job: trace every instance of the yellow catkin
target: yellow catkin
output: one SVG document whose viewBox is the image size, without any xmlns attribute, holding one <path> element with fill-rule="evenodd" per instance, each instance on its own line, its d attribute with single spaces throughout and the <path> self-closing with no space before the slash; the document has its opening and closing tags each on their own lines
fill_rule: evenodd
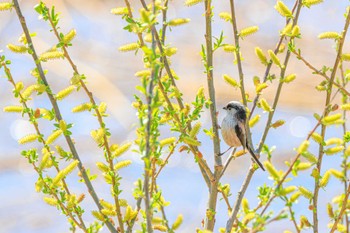
<svg viewBox="0 0 350 233">
<path fill-rule="evenodd" d="M 69 174 L 75 169 L 79 162 L 78 160 L 75 160 L 71 163 L 65 168 L 60 171 L 53 180 L 52 183 L 54 185 L 56 185 Z"/>
<path fill-rule="evenodd" d="M 168 231 L 166 226 L 162 225 L 155 225 L 154 224 L 153 229 L 161 232 L 167 232 Z"/>
<path fill-rule="evenodd" d="M 161 224 L 164 222 L 164 219 L 160 217 L 155 217 L 152 219 L 152 223 L 156 225 Z"/>
<path fill-rule="evenodd" d="M 70 30 L 65 36 L 64 34 L 63 41 L 65 44 L 71 43 L 70 42 L 75 38 L 76 34 L 76 31 L 77 30 L 74 29 Z"/>
<path fill-rule="evenodd" d="M 247 198 L 243 198 L 242 203 L 242 208 L 244 212 L 244 213 L 248 213 L 250 209 L 248 199 Z"/>
<path fill-rule="evenodd" d="M 181 214 L 180 213 L 174 222 L 172 226 L 172 230 L 177 230 L 179 228 L 183 221 L 183 215 Z"/>
<path fill-rule="evenodd" d="M 123 15 L 128 14 L 128 8 L 126 7 L 116 7 L 118 8 L 113 8 L 111 9 L 111 13 L 115 15 Z"/>
<path fill-rule="evenodd" d="M 331 169 L 329 170 L 332 175 L 336 178 L 342 180 L 344 180 L 345 177 L 343 172 L 339 171 L 335 169 Z"/>
<path fill-rule="evenodd" d="M 121 161 L 115 164 L 114 167 L 115 170 L 119 170 L 128 166 L 133 162 L 130 160 L 123 160 L 125 161 Z"/>
<path fill-rule="evenodd" d="M 309 169 L 312 165 L 311 163 L 306 162 L 302 162 L 300 163 L 295 167 L 299 170 L 305 170 Z"/>
<path fill-rule="evenodd" d="M 15 53 L 26 53 L 28 49 L 27 48 L 26 46 L 20 45 L 9 44 L 8 43 L 7 48 L 10 50 Z"/>
<path fill-rule="evenodd" d="M 344 146 L 338 146 L 330 148 L 329 148 L 325 150 L 324 151 L 325 154 L 328 155 L 333 155 L 340 152 L 344 150 Z"/>
<path fill-rule="evenodd" d="M 41 161 L 39 165 L 39 170 L 41 171 L 46 168 L 47 168 L 48 163 L 49 164 L 51 153 L 47 151 L 46 153 L 43 153 L 43 156 Z"/>
<path fill-rule="evenodd" d="M 280 175 L 279 173 L 275 168 L 269 161 L 265 161 L 264 164 L 268 172 L 274 180 L 278 180 L 280 179 Z"/>
<path fill-rule="evenodd" d="M 341 105 L 341 109 L 346 111 L 350 111 L 350 103 L 346 104 Z"/>
<path fill-rule="evenodd" d="M 187 23 L 191 21 L 190 20 L 189 18 L 176 18 L 178 19 L 173 19 L 168 22 L 168 25 L 173 27 L 175 26 L 179 26 Z"/>
<path fill-rule="evenodd" d="M 178 49 L 173 47 L 167 47 L 169 48 L 165 48 L 163 52 L 165 53 L 163 54 L 169 57 L 175 54 L 176 54 Z"/>
<path fill-rule="evenodd" d="M 124 52 L 132 51 L 136 50 L 140 47 L 138 43 L 129 43 L 131 44 L 127 44 L 119 47 L 119 51 Z"/>
<path fill-rule="evenodd" d="M 274 7 L 278 12 L 281 16 L 286 17 L 292 17 L 292 13 L 289 9 L 282 1 L 278 1 L 276 5 Z"/>
<path fill-rule="evenodd" d="M 342 115 L 341 113 L 337 113 L 339 114 L 335 114 L 327 116 L 322 119 L 322 122 L 324 125 L 331 124 L 340 119 L 341 119 Z"/>
<path fill-rule="evenodd" d="M 236 51 L 236 47 L 233 45 L 231 45 L 227 44 L 229 45 L 224 45 L 223 48 L 224 51 L 228 53 L 234 53 Z"/>
<path fill-rule="evenodd" d="M 287 195 L 295 191 L 297 188 L 296 186 L 289 186 L 287 187 L 282 189 L 281 194 L 286 195 Z"/>
<path fill-rule="evenodd" d="M 311 198 L 312 200 L 313 194 L 313 193 L 309 190 L 306 188 L 302 186 L 300 186 L 298 187 L 301 194 L 306 198 L 310 200 Z"/>
<path fill-rule="evenodd" d="M 255 47 L 255 53 L 259 59 L 262 64 L 264 65 L 268 65 L 268 61 L 265 55 L 262 50 L 258 47 Z"/>
<path fill-rule="evenodd" d="M 261 115 L 255 115 L 254 117 L 249 120 L 249 127 L 251 128 L 255 126 L 259 121 L 261 117 Z"/>
<path fill-rule="evenodd" d="M 255 213 L 251 212 L 253 213 L 247 213 L 244 217 L 242 221 L 243 226 L 244 225 L 247 225 L 251 220 L 255 218 Z"/>
<path fill-rule="evenodd" d="M 284 84 L 285 83 L 289 83 L 293 81 L 294 79 L 295 81 L 296 75 L 297 74 L 291 74 L 287 76 L 283 79 Z"/>
<path fill-rule="evenodd" d="M 18 140 L 19 145 L 20 144 L 24 144 L 36 141 L 39 137 L 39 135 L 35 134 L 30 134 L 26 136 L 25 136 Z"/>
<path fill-rule="evenodd" d="M 277 128 L 285 124 L 285 120 L 280 120 L 282 119 L 278 120 L 271 124 L 272 129 L 273 128 Z"/>
<path fill-rule="evenodd" d="M 269 112 L 273 111 L 273 110 L 264 98 L 261 98 L 259 102 L 261 107 L 264 111 Z"/>
<path fill-rule="evenodd" d="M 47 52 L 46 52 L 40 55 L 39 58 L 41 61 L 45 62 L 49 60 L 52 60 L 64 58 L 64 53 L 61 51 L 49 51 Z"/>
<path fill-rule="evenodd" d="M 301 155 L 310 162 L 312 163 L 316 163 L 317 161 L 317 160 L 316 156 L 315 156 L 309 152 L 307 152 L 309 151 L 305 152 Z"/>
<path fill-rule="evenodd" d="M 135 73 L 136 78 L 137 77 L 150 77 L 151 73 L 151 71 L 149 70 L 142 70 Z"/>
<path fill-rule="evenodd" d="M 340 138 L 331 138 L 327 140 L 326 139 L 325 145 L 326 143 L 326 146 L 337 144 L 335 145 L 341 145 L 343 144 L 343 140 Z"/>
<path fill-rule="evenodd" d="M 44 92 L 46 88 L 46 86 L 41 84 L 34 84 L 29 86 L 22 92 L 22 96 L 24 99 L 28 99 L 31 96 L 34 91 L 40 92 Z"/>
<path fill-rule="evenodd" d="M 242 38 L 244 38 L 255 33 L 259 30 L 259 27 L 257 26 L 250 26 L 252 27 L 248 27 L 243 29 L 239 32 L 239 36 Z"/>
<path fill-rule="evenodd" d="M 308 220 L 306 216 L 302 215 L 301 216 L 300 218 L 301 226 L 310 227 L 311 227 L 311 224 Z"/>
<path fill-rule="evenodd" d="M 191 138 L 187 136 L 185 136 L 184 138 L 183 136 L 183 141 L 187 144 L 193 146 L 200 146 L 201 144 L 201 142 L 200 142 L 195 139 Z"/>
<path fill-rule="evenodd" d="M 75 89 L 75 86 L 73 85 L 70 86 L 58 92 L 55 97 L 56 97 L 57 100 L 61 100 L 65 98 L 71 94 Z"/>
<path fill-rule="evenodd" d="M 186 0 L 185 3 L 186 6 L 192 6 L 200 3 L 204 1 L 202 0 Z"/>
<path fill-rule="evenodd" d="M 319 40 L 320 39 L 333 39 L 337 40 L 341 38 L 341 35 L 339 33 L 335 32 L 325 32 L 318 35 Z"/>
<path fill-rule="evenodd" d="M 114 152 L 112 156 L 114 157 L 112 158 L 118 157 L 122 155 L 124 153 L 131 147 L 132 143 L 127 143 L 123 145 L 118 147 L 118 148 L 113 151 Z"/>
<path fill-rule="evenodd" d="M 102 206 L 106 209 L 110 210 L 114 210 L 114 205 L 102 199 L 99 201 Z"/>
<path fill-rule="evenodd" d="M 49 197 L 44 197 L 43 200 L 48 204 L 52 206 L 56 206 L 58 203 L 56 199 Z"/>
<path fill-rule="evenodd" d="M 281 64 L 279 59 L 272 50 L 268 50 L 268 53 L 270 57 L 274 64 L 281 68 L 283 67 L 282 64 Z"/>
<path fill-rule="evenodd" d="M 93 103 L 88 102 L 90 103 L 84 103 L 73 108 L 72 111 L 74 113 L 82 112 L 86 111 L 90 111 L 93 105 L 91 104 Z"/>
<path fill-rule="evenodd" d="M 292 30 L 291 35 L 293 37 L 298 37 L 300 34 L 300 27 L 297 25 L 295 25 Z"/>
<path fill-rule="evenodd" d="M 294 202 L 300 197 L 301 193 L 302 192 L 296 191 L 298 192 L 293 193 L 290 198 L 290 201 L 293 203 Z"/>
<path fill-rule="evenodd" d="M 350 61 L 350 55 L 348 52 L 347 54 L 343 54 L 341 55 L 341 59 L 344 61 Z"/>
<path fill-rule="evenodd" d="M 11 2 L 1 2 L 0 5 L 0 11 L 4 11 L 12 9 L 13 5 Z"/>
<path fill-rule="evenodd" d="M 232 20 L 232 18 L 230 13 L 226 12 L 221 12 L 220 14 L 219 12 L 219 17 L 227 22 L 233 21 Z"/>
<path fill-rule="evenodd" d="M 62 135 L 63 131 L 60 129 L 58 130 L 57 130 L 54 132 L 49 136 L 48 137 L 46 141 L 47 144 L 51 144 L 55 141 L 56 141 L 58 137 Z"/>
<path fill-rule="evenodd" d="M 314 131 L 311 135 L 311 137 L 315 142 L 319 143 L 319 144 L 323 142 L 322 136 L 319 134 L 315 132 Z"/>
<path fill-rule="evenodd" d="M 103 215 L 98 211 L 91 211 L 91 214 L 97 219 L 101 221 L 105 221 L 105 219 Z"/>
<path fill-rule="evenodd" d="M 333 219 L 334 218 L 334 214 L 332 205 L 329 203 L 327 203 L 327 213 L 329 217 Z"/>
<path fill-rule="evenodd" d="M 291 22 L 289 23 L 281 30 L 280 35 L 284 35 L 289 36 L 291 34 L 293 27 L 293 23 Z"/>
<path fill-rule="evenodd" d="M 298 153 L 301 154 L 307 151 L 310 144 L 311 143 L 307 140 L 303 141 L 300 145 L 297 150 Z"/>
<path fill-rule="evenodd" d="M 15 86 L 15 90 L 19 92 L 22 90 L 23 90 L 24 86 L 23 82 L 19 81 L 20 82 L 17 82 Z"/>
<path fill-rule="evenodd" d="M 163 147 L 170 144 L 174 143 L 176 140 L 176 138 L 175 137 L 172 137 L 164 139 L 159 142 L 160 146 Z"/>
<path fill-rule="evenodd" d="M 81 203 L 85 198 L 85 194 L 83 194 L 79 195 L 79 197 L 77 199 L 77 203 Z"/>
<path fill-rule="evenodd" d="M 122 207 L 127 207 L 128 205 L 127 200 L 123 199 L 119 199 L 119 205 Z"/>
<path fill-rule="evenodd" d="M 266 83 L 260 83 L 262 84 L 258 84 L 256 87 L 256 93 L 258 94 L 262 92 L 262 90 L 266 89 L 268 86 L 268 84 Z"/>
<path fill-rule="evenodd" d="M 326 171 L 324 175 L 322 177 L 319 182 L 319 186 L 321 187 L 325 187 L 328 183 L 330 178 L 331 173 L 329 169 L 328 171 Z"/>
<path fill-rule="evenodd" d="M 110 171 L 109 165 L 108 167 L 106 164 L 105 164 L 101 162 L 96 162 L 96 165 L 101 172 L 105 172 L 106 173 Z"/>
<path fill-rule="evenodd" d="M 199 132 L 201 128 L 201 122 L 198 121 L 192 128 L 192 129 L 189 134 L 190 137 L 192 138 L 196 137 Z"/>
<path fill-rule="evenodd" d="M 236 88 L 239 87 L 240 87 L 240 86 L 235 79 L 234 79 L 228 75 L 226 74 L 224 74 L 223 77 L 224 80 L 230 85 Z"/>
<path fill-rule="evenodd" d="M 104 115 L 107 109 L 107 104 L 105 102 L 101 102 L 99 106 L 98 107 L 98 112 L 103 115 L 103 113 Z"/>
<path fill-rule="evenodd" d="M 323 2 L 323 0 L 303 0 L 302 3 L 304 6 L 309 7 L 313 5 L 319 4 Z"/>
<path fill-rule="evenodd" d="M 4 107 L 3 111 L 6 112 L 12 112 L 21 113 L 23 110 L 24 109 L 23 106 L 7 106 L 5 107 Z"/>
<path fill-rule="evenodd" d="M 236 158 L 242 156 L 247 153 L 246 152 L 245 150 L 239 150 L 237 151 L 233 154 L 234 155 L 232 156 Z"/>
</svg>

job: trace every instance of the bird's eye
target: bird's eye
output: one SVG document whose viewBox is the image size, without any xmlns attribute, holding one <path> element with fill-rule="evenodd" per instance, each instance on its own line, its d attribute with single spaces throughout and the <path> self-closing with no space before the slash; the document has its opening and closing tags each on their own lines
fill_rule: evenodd
<svg viewBox="0 0 350 233">
<path fill-rule="evenodd" d="M 231 107 L 227 107 L 228 110 L 231 110 L 233 108 Z"/>
</svg>

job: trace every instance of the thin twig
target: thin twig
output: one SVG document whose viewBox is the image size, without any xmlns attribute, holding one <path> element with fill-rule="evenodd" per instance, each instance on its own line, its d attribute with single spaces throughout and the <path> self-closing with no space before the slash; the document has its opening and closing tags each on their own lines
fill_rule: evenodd
<svg viewBox="0 0 350 233">
<path fill-rule="evenodd" d="M 270 59 L 268 62 L 264 75 L 263 82 L 265 83 L 270 73 L 270 70 L 273 64 L 272 60 Z M 259 99 L 262 93 L 261 91 L 260 94 L 259 92 L 255 98 L 254 97 L 253 105 L 250 112 L 249 119 L 251 118 L 256 107 Z M 278 42 L 276 47 L 274 51 L 274 54 L 278 54 L 279 51 L 283 41 L 284 40 L 286 36 L 285 35 L 281 35 L 280 38 L 279 42 Z M 293 7 L 292 12 L 293 15 L 297 7 L 298 1 L 299 0 L 296 0 Z M 291 19 L 290 17 L 286 22 L 286 25 L 288 25 Z"/>
<path fill-rule="evenodd" d="M 345 40 L 347 32 L 350 22 L 350 14 L 348 13 L 341 38 L 339 39 L 338 50 L 337 54 L 329 81 L 329 87 L 327 91 L 325 103 L 325 116 L 326 116 L 330 113 L 331 109 L 330 110 L 331 96 L 334 82 L 339 63 L 341 59 L 342 50 Z M 318 233 L 318 196 L 320 187 L 318 178 L 315 178 L 315 184 L 312 202 L 314 210 L 313 211 L 313 229 L 314 233 Z M 322 160 L 324 153 L 324 145 L 321 143 L 319 146 L 319 153 L 318 160 L 316 166 L 319 172 L 321 172 Z M 322 125 L 321 131 L 321 135 L 322 139 L 324 139 L 326 132 L 327 127 L 326 125 Z"/>
<path fill-rule="evenodd" d="M 216 219 L 216 211 L 218 191 L 218 186 L 221 173 L 223 168 L 222 163 L 222 159 L 220 155 L 220 141 L 218 127 L 216 107 L 215 90 L 213 72 L 213 60 L 212 27 L 212 9 L 211 0 L 204 0 L 205 10 L 205 18 L 206 32 L 205 36 L 206 46 L 206 64 L 207 84 L 209 93 L 209 97 L 211 101 L 210 109 L 212 128 L 215 137 L 213 137 L 213 145 L 214 149 L 213 153 L 214 159 L 214 178 L 211 182 L 209 192 L 209 198 L 207 206 L 207 212 L 210 212 L 210 214 L 206 214 L 204 227 L 206 230 L 213 231 Z"/>
<path fill-rule="evenodd" d="M 330 77 L 329 77 L 324 73 L 317 69 L 312 65 L 299 53 L 298 53 L 294 50 L 292 50 L 292 53 L 296 55 L 297 59 L 301 60 L 304 64 L 312 70 L 313 70 L 314 73 L 319 75 L 323 77 L 328 81 L 330 81 Z M 349 96 L 350 96 L 350 92 L 346 90 L 346 89 L 336 82 L 333 82 L 333 85 L 340 89 L 343 93 Z"/>
<path fill-rule="evenodd" d="M 229 165 L 232 159 L 234 159 L 234 155 L 236 150 L 238 149 L 236 148 L 234 148 L 232 152 L 231 151 L 229 158 L 228 156 L 226 163 L 225 161 L 223 169 L 220 175 L 220 179 L 222 177 Z"/>
<path fill-rule="evenodd" d="M 70 217 L 76 225 L 80 228 L 85 232 L 87 232 L 87 230 L 84 222 L 76 207 L 74 207 L 74 211 L 78 217 L 78 218 L 80 222 L 79 224 L 72 214 L 63 204 L 57 196 L 55 191 L 50 192 L 50 193 L 57 201 L 57 202 L 64 211 L 62 211 L 65 215 Z M 3 66 L 6 74 L 7 74 L 8 80 L 13 86 L 16 90 L 16 84 L 14 80 L 10 70 L 5 63 L 4 63 L 0 65 Z M 45 138 L 41 138 L 40 141 L 47 150 L 47 151 L 50 155 L 50 159 L 54 161 L 52 155 L 51 149 L 46 142 Z M 25 99 L 21 93 L 18 94 L 18 95 L 24 109 L 29 109 Z M 33 124 L 35 130 L 37 135 L 43 135 L 40 130 L 39 127 L 38 123 L 35 121 L 30 122 Z M 63 186 L 67 194 L 70 195 L 70 192 L 64 177 L 62 180 Z M 42 180 L 42 171 L 33 163 L 32 163 L 34 170 L 38 173 Z M 53 163 L 53 165 L 59 174 L 60 170 L 57 163 Z M 30 119 L 34 118 L 34 117 L 30 111 L 26 111 L 29 118 Z M 52 190 L 49 186 L 48 187 L 45 181 L 44 184 L 45 185 L 47 190 Z"/>
<path fill-rule="evenodd" d="M 284 82 L 283 81 L 291 53 L 291 52 L 292 51 L 288 50 L 285 57 L 283 64 L 283 66 L 280 70 L 280 77 L 279 82 L 272 107 L 272 111 L 269 112 L 264 131 L 262 136 L 257 150 L 258 150 L 259 153 L 261 151 L 264 144 L 267 136 L 270 129 L 270 125 L 273 119 L 274 114 L 275 114 Z M 297 25 L 300 13 L 302 6 L 302 1 L 298 0 L 298 3 L 295 15 L 293 22 L 293 26 Z"/>
<path fill-rule="evenodd" d="M 337 228 L 337 226 L 339 222 L 342 218 L 345 213 L 345 212 L 347 208 L 349 195 L 350 195 L 350 185 L 349 185 L 346 191 L 345 196 L 343 200 L 342 206 L 340 211 L 334 223 L 330 232 L 331 233 L 335 232 L 335 231 Z"/>
<path fill-rule="evenodd" d="M 106 134 L 104 134 L 103 137 L 103 147 L 104 147 L 107 154 L 107 161 L 109 165 L 110 170 L 114 173 L 114 164 L 113 162 L 112 153 L 110 149 L 108 139 Z M 124 233 L 124 226 L 119 202 L 119 198 L 117 194 L 117 192 L 113 192 L 113 195 L 116 208 L 117 217 L 120 229 L 120 232 Z M 65 57 L 71 66 L 75 74 L 80 75 L 80 74 L 77 67 L 73 61 L 69 54 L 66 46 L 62 46 L 62 49 Z M 97 105 L 92 93 L 93 92 L 90 92 L 87 86 L 83 80 L 80 80 L 80 84 L 87 95 L 92 105 L 95 106 Z M 59 33 L 50 16 L 50 11 L 48 11 L 48 18 L 52 29 L 56 37 L 60 42 L 61 39 Z M 99 110 L 98 108 L 94 108 L 95 113 L 97 117 L 99 124 L 101 128 L 105 128 L 105 124 L 103 120 L 102 115 Z M 116 187 L 116 180 L 114 174 L 112 177 L 112 187 Z"/>
<path fill-rule="evenodd" d="M 62 120 L 62 118 L 57 102 L 54 97 L 50 90 L 50 87 L 48 83 L 39 59 L 34 47 L 25 19 L 22 13 L 19 5 L 18 0 L 13 0 L 14 6 L 15 9 L 20 22 L 31 52 L 32 57 L 37 67 L 40 78 L 45 86 L 47 87 L 48 91 L 46 91 L 49 99 L 54 110 L 56 120 L 58 121 Z M 99 199 L 94 189 L 85 169 L 77 152 L 73 141 L 69 135 L 64 135 L 67 143 L 74 158 L 79 161 L 78 166 L 83 179 L 88 189 L 89 194 L 90 194 L 99 210 L 102 210 L 102 206 L 99 202 Z M 110 221 L 106 217 L 106 224 L 109 230 L 116 233 L 117 231 Z"/>
<path fill-rule="evenodd" d="M 230 233 L 232 229 L 234 221 L 236 220 L 238 212 L 240 208 L 241 203 L 247 188 L 253 176 L 255 169 L 253 165 L 252 163 L 252 165 L 249 169 L 249 171 L 242 185 L 240 190 L 237 194 L 237 198 L 234 206 L 230 216 L 226 224 L 226 226 L 225 233 Z"/>
</svg>

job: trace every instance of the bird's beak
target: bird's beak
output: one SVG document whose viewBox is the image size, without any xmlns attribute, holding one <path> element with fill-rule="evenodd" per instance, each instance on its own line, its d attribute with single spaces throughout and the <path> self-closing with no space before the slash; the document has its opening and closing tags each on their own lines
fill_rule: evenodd
<svg viewBox="0 0 350 233">
<path fill-rule="evenodd" d="M 225 110 L 228 108 L 224 107 L 222 108 Z"/>
</svg>

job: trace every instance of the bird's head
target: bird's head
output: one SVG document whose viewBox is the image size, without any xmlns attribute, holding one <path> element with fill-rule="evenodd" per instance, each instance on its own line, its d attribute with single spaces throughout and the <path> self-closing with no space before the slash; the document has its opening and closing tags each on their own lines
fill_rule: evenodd
<svg viewBox="0 0 350 233">
<path fill-rule="evenodd" d="M 237 101 L 231 101 L 224 107 L 222 108 L 226 111 L 228 115 L 231 115 L 236 117 L 240 120 L 246 121 L 246 111 L 245 106 L 241 103 Z"/>
</svg>

